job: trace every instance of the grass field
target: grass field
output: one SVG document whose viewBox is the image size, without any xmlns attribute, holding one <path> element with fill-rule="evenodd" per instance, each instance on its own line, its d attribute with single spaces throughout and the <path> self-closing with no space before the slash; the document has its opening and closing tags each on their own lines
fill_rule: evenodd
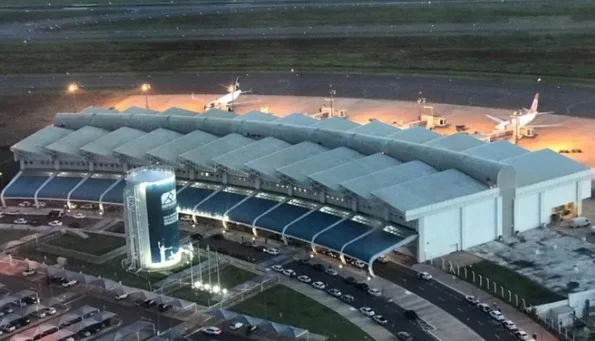
<svg viewBox="0 0 595 341">
<path fill-rule="evenodd" d="M 99 256 L 123 246 L 126 244 L 125 238 L 108 235 L 88 233 L 88 238 L 83 238 L 77 235 L 69 234 L 64 234 L 59 237 L 48 242 L 47 244 L 93 255 Z"/>
<path fill-rule="evenodd" d="M 167 277 L 159 273 L 142 273 L 134 274 L 126 271 L 122 268 L 121 263 L 125 256 L 120 256 L 100 265 L 74 259 L 67 259 L 67 264 L 65 268 L 70 271 L 81 272 L 96 276 L 112 279 L 117 281 L 121 281 L 125 285 L 139 288 L 147 290 L 154 289 L 151 285 Z M 15 256 L 49 264 L 56 264 L 57 255 L 52 254 L 39 251 L 34 248 L 23 248 L 18 251 Z"/>
<path fill-rule="evenodd" d="M 284 40 L 202 41 L 161 43 L 77 44 L 42 43 L 36 44 L 3 44 L 0 48 L 0 73 L 125 72 L 146 71 L 221 71 L 230 72 L 269 71 L 328 72 L 395 74 L 400 72 L 407 73 L 459 75 L 467 74 L 494 77 L 539 76 L 547 82 L 547 76 L 592 80 L 595 76 L 595 68 L 593 62 L 595 55 L 595 34 L 581 35 L 534 36 L 526 35 L 483 37 L 468 36 L 454 37 L 382 38 L 354 39 L 288 39 Z"/>
<path fill-rule="evenodd" d="M 351 25 L 355 26 L 380 25 L 467 23 L 507 22 L 511 19 L 552 16 L 569 18 L 576 21 L 595 19 L 595 3 L 582 1 L 565 1 L 556 3 L 483 3 L 467 4 L 439 3 L 430 5 L 417 3 L 385 5 L 364 5 L 316 7 L 292 7 L 281 9 L 234 12 L 230 11 L 217 14 L 190 13 L 182 16 L 158 17 L 151 19 L 121 20 L 116 23 L 119 30 L 133 29 L 186 28 L 213 28 L 282 27 L 297 26 L 301 27 L 318 26 L 334 26 Z M 93 29 L 114 28 L 114 23 L 102 22 L 87 27 Z"/>
<path fill-rule="evenodd" d="M 211 272 L 211 284 L 217 284 L 219 282 L 222 288 L 230 289 L 256 277 L 254 273 L 231 266 L 228 266 L 220 270 L 219 275 L 219 279 L 218 281 L 216 272 Z M 208 306 L 214 304 L 214 295 L 203 291 L 195 290 L 186 285 L 174 291 L 171 295 L 191 302 L 195 302 L 201 305 Z M 208 283 L 208 275 L 203 275 L 203 282 Z M 195 275 L 193 280 L 198 281 L 198 277 Z"/>
<path fill-rule="evenodd" d="M 306 329 L 313 333 L 327 336 L 328 340 L 345 341 L 358 341 L 373 340 L 370 336 L 334 311 L 322 305 L 308 297 L 282 285 L 277 285 L 259 294 L 232 307 L 232 311 L 270 320 L 276 322 Z"/>
<path fill-rule="evenodd" d="M 20 239 L 26 236 L 30 235 L 36 231 L 32 231 L 17 229 L 3 229 L 1 230 L 0 231 L 0 245 L 2 245 L 8 242 Z"/>
<path fill-rule="evenodd" d="M 553 292 L 538 283 L 533 281 L 528 278 L 521 275 L 512 270 L 489 261 L 485 260 L 477 263 L 473 264 L 469 271 L 475 271 L 476 274 L 480 274 L 485 277 L 489 278 L 491 282 L 495 282 L 509 290 L 513 293 L 518 295 L 519 299 L 524 298 L 528 305 L 533 306 L 558 301 L 565 298 Z M 472 279 L 469 276 L 468 280 Z"/>
<path fill-rule="evenodd" d="M 55 10 L 8 10 L 0 11 L 0 23 L 35 22 L 47 20 L 63 19 L 68 18 L 75 18 L 105 15 L 105 14 L 114 13 L 114 11 L 97 9 L 79 10 L 75 11 Z M 121 13 L 125 13 L 122 10 Z"/>
</svg>

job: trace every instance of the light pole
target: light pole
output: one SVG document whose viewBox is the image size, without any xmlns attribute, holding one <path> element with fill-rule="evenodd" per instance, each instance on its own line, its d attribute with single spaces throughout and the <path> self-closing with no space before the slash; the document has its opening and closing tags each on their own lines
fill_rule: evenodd
<svg viewBox="0 0 595 341">
<path fill-rule="evenodd" d="M 149 110 L 148 93 L 151 89 L 151 85 L 147 83 L 145 83 L 141 85 L 141 89 L 145 96 L 145 101 L 146 109 Z"/>
<path fill-rule="evenodd" d="M 76 93 L 78 92 L 79 88 L 77 84 L 75 83 L 71 83 L 68 87 L 68 92 L 72 94 L 73 98 L 73 104 L 74 112 L 78 111 L 77 110 Z"/>
<path fill-rule="evenodd" d="M 329 87 L 330 100 L 331 112 L 331 117 L 334 117 L 334 97 L 336 94 L 336 90 L 334 89 L 332 84 L 330 84 Z"/>
</svg>

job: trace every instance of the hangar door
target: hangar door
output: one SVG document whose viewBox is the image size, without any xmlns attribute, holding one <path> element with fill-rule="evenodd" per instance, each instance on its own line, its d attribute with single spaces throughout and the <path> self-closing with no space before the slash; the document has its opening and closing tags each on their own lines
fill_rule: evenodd
<svg viewBox="0 0 595 341">
<path fill-rule="evenodd" d="M 514 224 L 514 231 L 518 231 L 521 232 L 538 227 L 540 224 L 540 201 L 539 194 L 534 194 L 518 197 L 514 200 L 515 211 Z"/>
</svg>

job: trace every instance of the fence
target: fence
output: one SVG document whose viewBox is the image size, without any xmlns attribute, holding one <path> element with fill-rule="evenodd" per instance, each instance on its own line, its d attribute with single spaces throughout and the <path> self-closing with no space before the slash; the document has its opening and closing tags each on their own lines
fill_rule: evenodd
<svg viewBox="0 0 595 341">
<path fill-rule="evenodd" d="M 571 328 L 566 328 L 561 326 L 552 318 L 545 317 L 545 319 L 537 315 L 535 308 L 522 297 L 508 289 L 502 285 L 490 280 L 487 276 L 477 273 L 467 266 L 461 266 L 443 258 L 440 258 L 430 261 L 430 264 L 437 267 L 446 272 L 453 274 L 462 279 L 472 284 L 491 295 L 501 299 L 505 302 L 531 317 L 535 321 L 560 338 L 564 340 L 584 340 L 579 338 L 573 333 Z"/>
</svg>

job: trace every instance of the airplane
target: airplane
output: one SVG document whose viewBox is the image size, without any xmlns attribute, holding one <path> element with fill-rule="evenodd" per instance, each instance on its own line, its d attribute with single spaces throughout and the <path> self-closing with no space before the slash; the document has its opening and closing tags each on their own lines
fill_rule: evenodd
<svg viewBox="0 0 595 341">
<path fill-rule="evenodd" d="M 555 112 L 538 112 L 539 93 L 536 93 L 533 100 L 531 107 L 529 109 L 523 108 L 524 114 L 517 116 L 519 117 L 512 118 L 508 120 L 503 120 L 490 115 L 485 116 L 497 123 L 494 129 L 496 131 L 505 131 L 513 129 L 518 123 L 518 127 L 533 128 L 539 128 L 554 127 L 559 126 L 559 124 L 541 125 L 529 125 L 536 117 L 540 115 L 552 114 Z"/>
<path fill-rule="evenodd" d="M 228 94 L 225 95 L 211 102 L 204 106 L 205 111 L 212 109 L 216 109 L 229 111 L 233 111 L 233 105 L 235 101 L 239 98 L 242 93 L 248 93 L 248 91 L 242 91 L 240 88 L 239 77 L 237 77 L 234 85 L 230 85 L 228 88 Z"/>
</svg>

